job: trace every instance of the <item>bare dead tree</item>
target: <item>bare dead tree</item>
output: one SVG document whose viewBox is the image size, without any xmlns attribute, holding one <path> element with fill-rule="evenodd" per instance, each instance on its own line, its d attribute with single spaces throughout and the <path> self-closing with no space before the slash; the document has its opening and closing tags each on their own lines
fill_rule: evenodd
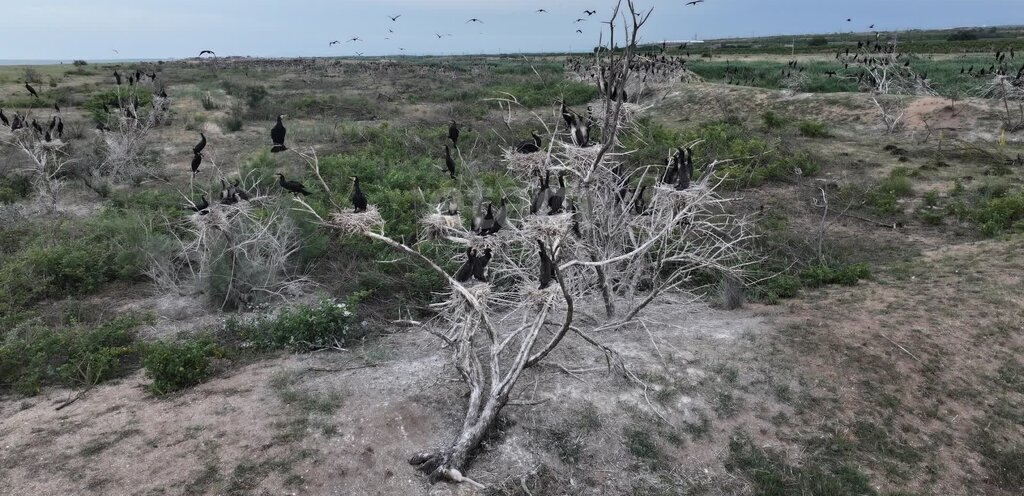
<svg viewBox="0 0 1024 496">
<path fill-rule="evenodd" d="M 627 182 L 652 182 L 661 175 L 648 166 L 624 174 L 621 165 L 626 154 L 617 138 L 632 125 L 621 101 L 606 97 L 594 106 L 602 106 L 601 141 L 593 145 L 552 139 L 545 152 L 538 152 L 537 164 L 568 179 L 573 188 L 562 212 L 547 209 L 528 215 L 518 213 L 515 206 L 530 203 L 529 170 L 511 169 L 511 174 L 521 180 L 521 188 L 509 193 L 511 212 L 499 232 L 485 236 L 466 229 L 459 220 L 443 220 L 443 210 L 428 214 L 423 223 L 431 236 L 490 257 L 488 282 L 458 282 L 430 257 L 388 235 L 375 208 L 359 214 L 333 203 L 331 215 L 321 216 L 300 198 L 294 198 L 298 209 L 317 217 L 322 225 L 376 241 L 427 266 L 446 281 L 446 290 L 432 307 L 436 314 L 431 324 L 446 331 L 438 333 L 469 393 L 461 428 L 449 445 L 414 454 L 409 461 L 433 480 L 477 483 L 464 475 L 472 452 L 491 430 L 525 370 L 542 362 L 570 332 L 599 348 L 632 381 L 643 384 L 618 354 L 590 337 L 590 332 L 620 329 L 638 323 L 642 311 L 665 294 L 683 294 L 685 302 L 702 298 L 705 289 L 693 283 L 697 273 L 714 273 L 743 280 L 748 260 L 745 246 L 752 236 L 745 219 L 728 213 L 725 200 L 715 192 L 724 179 L 715 174 L 715 163 L 708 164 L 698 180 L 684 189 L 665 184 L 652 188 L 653 193 L 637 213 L 640 196 L 636 191 L 624 199 L 620 192 Z M 651 12 L 639 12 L 631 0 L 617 5 L 610 20 L 610 46 L 614 46 L 615 24 L 620 21 L 628 44 L 623 50 L 598 54 L 598 64 L 606 66 L 607 85 L 620 89 L 627 81 L 639 31 Z M 578 323 L 579 306 L 604 303 L 607 317 L 585 327 Z M 314 153 L 300 154 L 325 189 L 330 189 L 319 173 L 319 163 Z M 558 135 L 558 114 L 551 125 L 535 114 L 552 136 Z M 500 103 L 504 113 L 517 106 L 514 96 Z M 541 248 L 551 261 L 547 265 L 538 254 Z"/>
<path fill-rule="evenodd" d="M 867 44 L 847 62 L 852 67 L 860 71 L 856 78 L 862 89 L 871 95 L 871 100 L 877 109 L 888 134 L 896 132 L 901 127 L 908 95 L 937 95 L 926 75 L 917 72 L 912 66 L 909 55 L 900 52 L 895 38 L 884 45 L 877 43 L 875 45 Z"/>
<path fill-rule="evenodd" d="M 191 215 L 179 222 L 172 222 L 172 238 L 167 249 L 151 253 L 147 276 L 162 290 L 185 294 L 205 294 L 212 303 L 224 308 L 245 308 L 271 300 L 289 300 L 301 295 L 312 283 L 296 260 L 296 255 L 302 246 L 302 237 L 292 217 L 286 200 L 266 196 L 258 190 L 259 179 L 251 175 L 240 178 L 238 189 L 248 191 L 249 199 L 225 203 L 211 195 L 209 208 Z"/>
<path fill-rule="evenodd" d="M 28 166 L 21 171 L 30 174 L 35 189 L 38 194 L 38 203 L 49 213 L 56 211 L 59 194 L 66 185 L 66 177 L 74 162 L 73 158 L 64 150 L 66 144 L 58 139 L 46 139 L 31 127 L 26 126 L 11 133 L 10 145 L 29 159 Z"/>
<path fill-rule="evenodd" d="M 983 98 L 997 101 L 1001 103 L 1004 109 L 1003 122 L 1004 131 L 1015 132 L 1024 128 L 1024 70 L 1015 76 L 997 74 L 980 86 L 974 89 L 973 93 Z M 1014 104 L 1018 109 L 1011 109 Z"/>
<path fill-rule="evenodd" d="M 80 175 L 101 176 L 116 182 L 135 180 L 151 172 L 145 156 L 147 140 L 150 131 L 164 120 L 169 109 L 169 99 L 153 94 L 150 105 L 141 105 L 138 88 L 125 89 L 118 85 L 116 108 L 106 115 L 106 123 L 100 123 L 103 128 L 99 130 L 102 147 L 102 159 L 86 171 L 80 171 Z"/>
</svg>

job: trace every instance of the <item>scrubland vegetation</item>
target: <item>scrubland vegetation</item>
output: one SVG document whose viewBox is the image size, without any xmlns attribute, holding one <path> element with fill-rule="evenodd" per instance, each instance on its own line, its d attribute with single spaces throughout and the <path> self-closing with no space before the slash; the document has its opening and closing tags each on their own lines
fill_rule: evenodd
<svg viewBox="0 0 1024 496">
<path fill-rule="evenodd" d="M 316 219 L 347 203 L 353 175 L 384 218 L 383 231 L 453 275 L 460 265 L 461 248 L 423 236 L 422 218 L 453 194 L 468 226 L 479 199 L 509 197 L 520 185 L 499 157 L 539 125 L 531 112 L 557 122 L 559 101 L 581 112 L 601 99 L 596 88 L 565 71 L 562 56 L 181 62 L 138 65 L 162 83 L 133 90 L 140 107 L 151 106 L 160 88 L 169 94 L 170 112 L 146 134 L 137 169 L 129 179 L 80 172 L 105 153 L 96 124 L 113 125 L 109 109 L 125 102 L 109 75 L 137 68 L 84 62 L 62 67 L 0 67 L 0 108 L 48 120 L 55 102 L 62 108 L 67 147 L 81 161 L 56 179 L 64 185 L 52 213 L 40 207 L 40 185 L 4 127 L 0 132 L 0 389 L 0 435 L 12 449 L 0 458 L 0 485 L 109 494 L 134 475 L 103 471 L 119 445 L 145 460 L 188 459 L 180 474 L 159 473 L 140 493 L 236 494 L 282 491 L 318 493 L 362 483 L 380 495 L 429 491 L 402 457 L 425 444 L 444 446 L 462 422 L 458 367 L 422 350 L 445 345 L 445 331 L 430 320 L 447 281 L 429 267 L 376 241 L 327 229 Z M 626 168 L 660 167 L 674 148 L 693 142 L 699 177 L 715 162 L 729 214 L 749 220 L 753 231 L 741 281 L 708 270 L 693 273 L 685 287 L 701 293 L 703 304 L 662 303 L 642 325 L 574 337 L 544 365 L 530 370 L 474 456 L 472 477 L 488 486 L 486 494 L 1019 494 L 1024 488 L 1024 383 L 1020 254 L 1024 224 L 1024 164 L 1021 131 L 1007 130 L 1003 103 L 974 93 L 982 81 L 960 75 L 962 66 L 988 66 L 993 42 L 1024 49 L 1019 32 L 977 30 L 967 33 L 918 33 L 903 40 L 917 72 L 926 72 L 939 96 L 907 97 L 904 124 L 890 134 L 856 82 L 824 75 L 839 67 L 831 56 L 857 38 L 808 38 L 782 54 L 775 39 L 736 41 L 707 52 L 693 48 L 687 67 L 704 81 L 649 86 L 638 104 L 649 108 L 620 139 Z M 231 243 L 208 242 L 202 275 L 185 271 L 193 214 L 183 206 L 220 190 L 224 179 L 237 179 L 265 199 L 246 210 L 253 227 L 281 229 L 293 249 L 279 260 L 233 258 Z M 322 183 L 296 154 L 270 154 L 267 132 L 279 114 L 288 114 L 290 148 L 315 147 Z M 446 176 L 442 152 L 449 119 L 461 124 L 458 180 Z M 275 171 L 301 180 L 312 193 L 304 210 L 273 181 Z M 163 421 L 172 427 L 152 431 L 153 409 L 177 412 L 203 401 L 220 406 Z M 794 50 L 808 76 L 794 89 L 781 77 Z M 200 130 L 209 138 L 205 161 L 193 179 L 188 164 Z M 29 483 L 45 459 L 67 466 L 39 485 Z M 59 460 L 47 446 L 70 439 L 79 448 Z M 512 118 L 494 99 L 510 95 L 519 101 Z M 24 80 L 43 86 L 41 98 L 25 97 Z M 584 321 L 604 312 L 598 305 L 579 305 Z M 96 406 L 129 390 L 133 403 Z M 237 425 L 262 421 L 258 436 Z"/>
</svg>

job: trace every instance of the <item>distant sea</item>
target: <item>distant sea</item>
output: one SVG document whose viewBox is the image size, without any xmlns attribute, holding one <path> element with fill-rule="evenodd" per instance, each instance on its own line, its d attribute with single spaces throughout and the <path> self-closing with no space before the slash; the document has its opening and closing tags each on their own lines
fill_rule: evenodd
<svg viewBox="0 0 1024 496">
<path fill-rule="evenodd" d="M 71 65 L 74 60 L 66 60 L 54 59 L 50 60 L 40 59 L 0 59 L 0 66 L 35 65 L 58 65 L 62 63 L 66 65 Z M 90 64 L 132 63 L 143 62 L 154 62 L 158 60 L 174 60 L 172 59 L 108 59 L 106 60 L 85 60 Z"/>
</svg>

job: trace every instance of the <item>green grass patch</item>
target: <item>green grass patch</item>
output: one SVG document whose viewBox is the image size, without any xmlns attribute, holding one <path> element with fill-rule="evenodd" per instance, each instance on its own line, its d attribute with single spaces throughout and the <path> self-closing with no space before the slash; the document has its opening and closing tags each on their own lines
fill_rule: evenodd
<svg viewBox="0 0 1024 496">
<path fill-rule="evenodd" d="M 142 363 L 146 373 L 152 380 L 149 390 L 155 394 L 162 395 L 191 387 L 204 381 L 210 375 L 210 359 L 222 355 L 219 348 L 208 336 L 179 342 L 158 342 L 147 344 L 144 348 Z"/>
<path fill-rule="evenodd" d="M 250 319 L 229 318 L 225 323 L 225 330 L 228 335 L 240 339 L 260 350 L 279 349 L 287 349 L 295 351 L 306 351 L 346 345 L 363 336 L 363 331 L 356 323 L 355 309 L 357 297 L 351 297 L 347 302 L 336 302 L 326 298 L 314 305 L 300 305 L 284 309 L 275 316 L 260 316 Z"/>
</svg>

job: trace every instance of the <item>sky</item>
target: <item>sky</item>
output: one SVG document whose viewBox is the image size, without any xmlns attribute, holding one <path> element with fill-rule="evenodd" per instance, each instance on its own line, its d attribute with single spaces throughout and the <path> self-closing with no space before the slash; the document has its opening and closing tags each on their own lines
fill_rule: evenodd
<svg viewBox="0 0 1024 496">
<path fill-rule="evenodd" d="M 221 56 L 236 55 L 272 57 L 315 56 L 459 54 L 537 52 L 591 50 L 597 43 L 602 21 L 609 17 L 614 0 L 163 0 L 51 0 L 38 2 L 3 0 L 4 40 L 0 47 L 0 60 L 23 59 L 65 60 L 162 59 L 190 57 L 207 48 Z M 641 35 L 646 42 L 748 36 L 865 31 L 873 23 L 878 30 L 1024 24 L 1024 0 L 708 0 L 695 6 L 685 6 L 685 0 L 636 0 L 638 5 L 655 11 Z M 584 15 L 583 10 L 597 10 L 594 16 Z M 478 17 L 484 24 L 465 22 Z M 387 17 L 402 14 L 395 22 Z M 345 41 L 358 36 L 362 41 Z"/>
</svg>

